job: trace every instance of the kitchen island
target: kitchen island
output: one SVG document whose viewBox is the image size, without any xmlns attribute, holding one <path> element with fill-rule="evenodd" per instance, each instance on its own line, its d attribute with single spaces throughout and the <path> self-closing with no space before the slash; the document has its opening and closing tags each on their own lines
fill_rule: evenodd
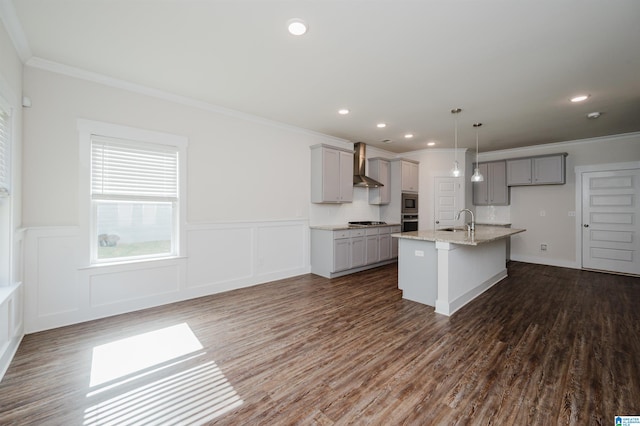
<svg viewBox="0 0 640 426">
<path fill-rule="evenodd" d="M 479 226 L 473 233 L 462 228 L 450 230 L 427 230 L 392 234 L 392 237 L 399 239 L 398 268 L 398 287 L 402 290 L 404 298 L 435 307 L 435 312 L 449 316 L 492 286 L 507 276 L 505 253 L 509 236 L 526 231 L 521 229 L 487 226 Z"/>
</svg>

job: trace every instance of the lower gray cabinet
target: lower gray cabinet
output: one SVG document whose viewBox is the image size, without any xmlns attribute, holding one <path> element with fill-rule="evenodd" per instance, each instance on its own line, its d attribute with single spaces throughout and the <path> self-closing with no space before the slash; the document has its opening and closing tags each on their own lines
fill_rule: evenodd
<svg viewBox="0 0 640 426">
<path fill-rule="evenodd" d="M 389 233 L 385 234 L 380 234 L 378 240 L 378 260 L 381 261 L 391 259 L 391 238 Z"/>
<path fill-rule="evenodd" d="M 333 261 L 333 271 L 335 272 L 350 269 L 351 265 L 350 259 L 351 245 L 351 238 L 343 238 L 334 240 Z"/>
<path fill-rule="evenodd" d="M 362 236 L 359 236 L 351 238 L 351 268 L 359 267 L 365 265 L 365 255 L 366 251 L 365 242 L 365 238 Z"/>
<path fill-rule="evenodd" d="M 331 278 L 366 269 L 390 262 L 397 257 L 397 240 L 390 237 L 390 232 L 400 232 L 399 227 L 375 227 L 367 228 L 332 230 L 311 228 L 311 273 Z"/>
<path fill-rule="evenodd" d="M 366 230 L 366 264 L 370 264 L 378 262 L 378 241 L 379 237 L 378 232 L 378 228 L 371 228 Z"/>
<path fill-rule="evenodd" d="M 391 237 L 391 259 L 398 258 L 399 247 L 398 238 L 395 238 Z M 391 234 L 396 233 L 400 233 L 402 229 L 400 226 L 393 226 L 395 227 L 391 227 L 390 232 Z"/>
</svg>

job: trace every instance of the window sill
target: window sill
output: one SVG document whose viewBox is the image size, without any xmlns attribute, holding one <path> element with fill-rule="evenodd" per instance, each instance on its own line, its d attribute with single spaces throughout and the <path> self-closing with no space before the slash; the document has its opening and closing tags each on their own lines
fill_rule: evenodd
<svg viewBox="0 0 640 426">
<path fill-rule="evenodd" d="M 153 263 L 165 262 L 169 262 L 186 259 L 188 258 L 185 256 L 173 256 L 169 257 L 147 259 L 140 259 L 134 260 L 113 262 L 97 263 L 82 267 L 79 267 L 78 270 L 86 270 L 99 269 L 111 267 L 133 266 L 137 265 L 141 265 Z"/>
<path fill-rule="evenodd" d="M 21 284 L 22 283 L 16 283 L 18 284 L 13 284 L 5 286 L 0 286 L 0 305 L 2 304 L 11 297 Z"/>
</svg>

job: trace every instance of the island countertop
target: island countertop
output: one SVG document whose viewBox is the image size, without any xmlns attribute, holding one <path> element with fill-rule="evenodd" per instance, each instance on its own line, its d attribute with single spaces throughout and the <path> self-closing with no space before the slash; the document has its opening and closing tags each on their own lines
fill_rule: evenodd
<svg viewBox="0 0 640 426">
<path fill-rule="evenodd" d="M 470 234 L 465 230 L 461 229 L 456 229 L 455 231 L 429 230 L 416 231 L 390 234 L 392 237 L 416 240 L 436 242 L 446 242 L 455 244 L 476 246 L 482 244 L 509 237 L 512 235 L 520 233 L 525 231 L 525 229 L 521 229 L 487 226 L 476 227 L 476 231 Z"/>
</svg>

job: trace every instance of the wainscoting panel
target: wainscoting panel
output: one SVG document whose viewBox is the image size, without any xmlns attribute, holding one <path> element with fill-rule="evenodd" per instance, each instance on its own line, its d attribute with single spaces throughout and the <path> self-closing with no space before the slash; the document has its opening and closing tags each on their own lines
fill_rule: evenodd
<svg viewBox="0 0 640 426">
<path fill-rule="evenodd" d="M 110 305 L 172 293 L 179 293 L 179 264 L 172 265 L 151 267 L 147 265 L 142 268 L 133 268 L 129 270 L 110 272 L 102 272 L 89 275 L 90 299 L 90 307 L 96 307 Z"/>
<path fill-rule="evenodd" d="M 22 308 L 23 302 L 23 288 L 21 284 L 14 285 L 0 288 L 0 380 L 1 380 L 11 361 L 23 336 L 23 312 Z"/>
<path fill-rule="evenodd" d="M 263 222 L 202 224 L 186 226 L 186 251 L 181 258 L 99 266 L 84 265 L 82 259 L 88 259 L 88 248 L 78 227 L 27 228 L 24 245 L 25 331 L 30 333 L 155 306 L 299 275 L 310 272 L 308 220 Z"/>
<path fill-rule="evenodd" d="M 188 287 L 214 286 L 232 281 L 248 279 L 253 275 L 253 228 L 248 226 L 238 226 L 222 227 L 212 225 L 211 227 L 203 226 L 188 230 L 188 264 L 187 283 Z"/>
<path fill-rule="evenodd" d="M 28 228 L 25 233 L 23 248 L 24 252 L 24 269 L 23 273 L 25 290 L 25 332 L 37 331 L 71 323 L 73 318 L 80 318 L 81 304 L 81 289 L 78 282 L 78 267 L 79 227 L 44 227 L 42 228 Z"/>
<path fill-rule="evenodd" d="M 38 302 L 37 306 L 39 315 L 53 315 L 61 313 L 76 311 L 80 308 L 77 274 L 73 267 L 77 258 L 78 237 L 74 236 L 50 236 L 40 235 L 38 239 L 38 264 L 36 272 L 38 277 Z"/>
<path fill-rule="evenodd" d="M 309 263 L 308 258 L 305 258 L 306 248 L 308 245 L 308 226 L 297 223 L 286 223 L 260 227 L 257 232 L 257 275 L 269 275 L 302 268 Z"/>
</svg>

